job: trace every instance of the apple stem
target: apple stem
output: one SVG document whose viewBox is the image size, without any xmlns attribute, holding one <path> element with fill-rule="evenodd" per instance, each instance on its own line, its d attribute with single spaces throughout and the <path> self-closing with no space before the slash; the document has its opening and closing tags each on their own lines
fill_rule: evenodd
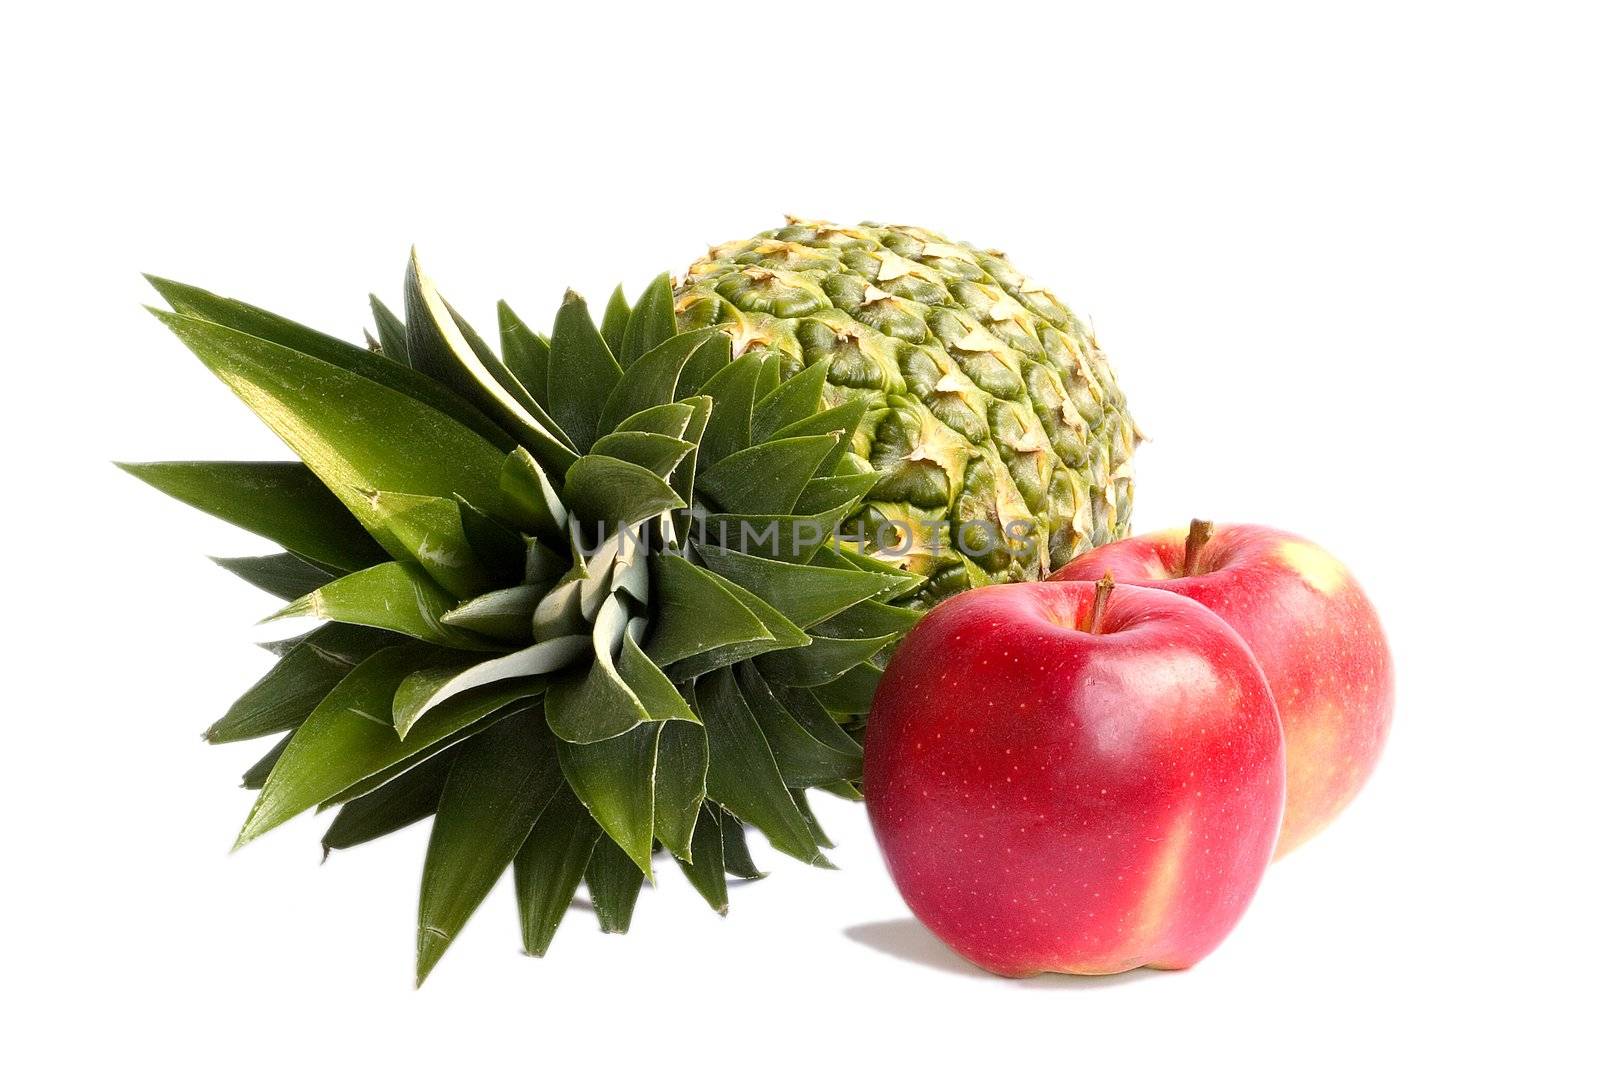
<svg viewBox="0 0 1600 1066">
<path fill-rule="evenodd" d="M 1183 576 L 1196 576 L 1199 572 L 1199 552 L 1210 540 L 1214 531 L 1214 522 L 1194 518 L 1191 522 L 1184 549 Z"/>
<path fill-rule="evenodd" d="M 1100 635 L 1104 614 L 1115 586 L 1115 581 L 1112 573 L 1108 570 L 1096 584 L 1096 589 L 1088 623 L 1087 632 L 1092 635 Z"/>
</svg>

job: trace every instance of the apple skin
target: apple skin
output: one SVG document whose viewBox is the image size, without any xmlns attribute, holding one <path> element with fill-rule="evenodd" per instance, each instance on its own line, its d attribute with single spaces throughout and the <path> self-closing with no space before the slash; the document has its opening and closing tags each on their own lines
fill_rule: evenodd
<svg viewBox="0 0 1600 1066">
<path fill-rule="evenodd" d="M 1044 972 L 1107 974 L 1142 967 L 1186 969 L 1214 949 L 1240 918 L 1270 861 L 1284 802 L 1284 761 L 1281 731 L 1265 678 L 1238 636 L 1208 611 L 1175 594 L 1132 587 L 1112 591 L 1099 634 L 1085 632 L 1096 586 L 1082 583 L 1022 583 L 969 590 L 938 605 L 904 637 L 877 689 L 865 740 L 864 791 L 871 824 L 895 884 L 915 915 L 958 954 L 999 975 L 1022 977 Z"/>
<path fill-rule="evenodd" d="M 1277 855 L 1285 854 L 1323 829 L 1352 799 L 1370 777 L 1389 731 L 1394 701 L 1393 659 L 1374 608 L 1347 569 L 1327 552 L 1301 537 L 1259 525 L 1220 525 L 1197 555 L 1199 574 L 1183 577 L 1186 531 L 1172 529 L 1105 545 L 1072 561 L 1050 579 L 1072 581 L 1096 578 L 1109 571 L 1120 585 L 1139 585 L 1173 591 L 1205 605 L 1237 631 L 1254 653 L 1271 685 L 1285 734 L 1289 793 Z"/>
</svg>

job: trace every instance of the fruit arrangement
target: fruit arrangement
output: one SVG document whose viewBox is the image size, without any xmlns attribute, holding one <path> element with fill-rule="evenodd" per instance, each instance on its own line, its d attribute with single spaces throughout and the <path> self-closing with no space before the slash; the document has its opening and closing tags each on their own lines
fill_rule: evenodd
<svg viewBox="0 0 1600 1066">
<path fill-rule="evenodd" d="M 631 305 L 618 288 L 597 320 L 571 292 L 543 334 L 500 303 L 497 351 L 446 301 L 412 255 L 399 314 L 373 297 L 373 328 L 361 346 L 186 284 L 150 279 L 170 308 L 153 313 L 296 453 L 298 460 L 125 463 L 127 471 L 167 494 L 278 543 L 280 553 L 218 562 L 287 604 L 272 618 L 301 620 L 301 635 L 267 645 L 278 662 L 206 731 L 213 744 L 280 737 L 243 778 L 257 792 L 239 846 L 307 811 L 338 809 L 322 840 L 325 856 L 431 818 L 417 921 L 417 981 L 423 981 L 496 882 L 511 871 L 526 952 L 542 956 L 582 884 L 605 931 L 626 932 L 644 880 L 673 864 L 718 913 L 728 910 L 728 878 L 761 878 L 745 839 L 751 826 L 778 852 L 823 867 L 830 844 L 806 800 L 809 789 L 862 798 L 898 886 L 915 912 L 956 950 L 1000 974 L 1190 966 L 1237 922 L 1271 856 L 1315 832 L 1360 788 L 1381 745 L 1393 693 L 1386 647 L 1369 604 L 1341 566 L 1306 542 L 1254 527 L 1129 539 L 1136 426 L 1094 335 L 1061 303 L 996 253 L 907 227 L 789 220 L 788 226 L 713 248 L 675 283 L 662 274 Z"/>
</svg>

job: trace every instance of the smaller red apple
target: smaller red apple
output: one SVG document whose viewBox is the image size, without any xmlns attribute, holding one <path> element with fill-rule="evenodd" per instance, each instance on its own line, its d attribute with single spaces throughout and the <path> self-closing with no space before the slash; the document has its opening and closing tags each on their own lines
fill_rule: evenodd
<svg viewBox="0 0 1600 1066">
<path fill-rule="evenodd" d="M 1103 975 L 1141 967 L 1184 969 L 1210 953 L 1240 919 L 1270 860 L 1282 813 L 1284 764 L 1281 732 L 1266 681 L 1242 640 L 1212 613 L 1184 598 L 1158 590 L 1113 587 L 1105 583 L 1012 584 L 969 590 L 935 607 L 904 638 L 877 689 L 866 738 L 864 788 L 869 817 L 892 878 L 914 914 L 954 950 L 984 968 L 1009 977 L 1054 972 Z"/>
<path fill-rule="evenodd" d="M 1329 553 L 1301 537 L 1258 525 L 1217 526 L 1196 520 L 1187 531 L 1167 530 L 1108 544 L 1074 560 L 1050 578 L 1077 582 L 1110 572 L 1119 583 L 1171 590 L 1205 605 L 1237 631 L 1254 653 L 1272 688 L 1284 729 L 1288 772 L 1287 804 L 1277 854 L 1283 855 L 1324 828 L 1354 797 L 1372 773 L 1389 729 L 1394 701 L 1392 657 L 1374 608 L 1347 569 Z"/>
</svg>

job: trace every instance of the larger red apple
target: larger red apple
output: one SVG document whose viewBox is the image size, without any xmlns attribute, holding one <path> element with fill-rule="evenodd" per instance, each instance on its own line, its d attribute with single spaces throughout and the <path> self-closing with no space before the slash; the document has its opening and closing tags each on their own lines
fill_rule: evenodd
<svg viewBox="0 0 1600 1066">
<path fill-rule="evenodd" d="M 1162 588 L 1193 599 L 1214 611 L 1243 637 L 1267 675 L 1281 716 L 1287 750 L 1288 798 L 1277 854 L 1284 854 L 1318 832 L 1353 799 L 1372 772 L 1389 729 L 1395 696 L 1391 656 L 1374 608 L 1347 569 L 1324 550 L 1297 536 L 1257 525 L 1211 526 L 1197 521 L 1189 532 L 1170 530 L 1112 543 L 1076 559 L 1052 577 L 1057 580 L 1093 580 L 1109 570 L 1119 583 Z"/>
<path fill-rule="evenodd" d="M 1080 582 L 983 587 L 943 602 L 920 621 L 901 643 L 877 689 L 867 731 L 864 784 L 869 816 L 890 872 L 910 908 L 936 935 L 969 960 L 1000 975 L 1025 976 L 1047 971 L 1102 975 L 1144 966 L 1169 969 L 1189 967 L 1210 952 L 1237 922 L 1269 863 L 1282 812 L 1285 777 L 1281 731 L 1265 678 L 1238 636 L 1206 609 L 1168 592 L 1130 587 L 1112 590 L 1102 612 L 1093 610 L 1096 586 Z"/>
</svg>

